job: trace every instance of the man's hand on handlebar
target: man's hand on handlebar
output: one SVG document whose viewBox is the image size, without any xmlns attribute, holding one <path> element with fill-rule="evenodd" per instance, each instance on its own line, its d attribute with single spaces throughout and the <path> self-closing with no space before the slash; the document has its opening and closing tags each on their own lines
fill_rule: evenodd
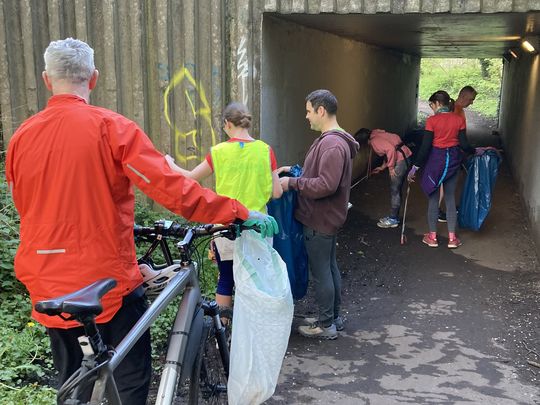
<svg viewBox="0 0 540 405">
<path fill-rule="evenodd" d="M 261 213 L 257 211 L 250 211 L 248 219 L 242 223 L 243 226 L 250 227 L 254 227 L 258 228 L 259 232 L 263 238 L 270 237 L 279 232 L 279 228 L 276 221 L 272 216 Z"/>
</svg>

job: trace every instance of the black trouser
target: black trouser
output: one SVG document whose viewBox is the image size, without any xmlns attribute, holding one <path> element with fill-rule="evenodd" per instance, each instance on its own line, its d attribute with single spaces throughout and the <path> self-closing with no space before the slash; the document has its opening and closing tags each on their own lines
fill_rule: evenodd
<svg viewBox="0 0 540 405">
<path fill-rule="evenodd" d="M 123 404 L 136 405 L 146 405 L 151 375 L 151 355 L 150 332 L 147 330 L 115 370 L 114 375 L 118 390 Z M 69 329 L 51 328 L 47 329 L 50 338 L 54 365 L 59 374 L 59 387 L 80 367 L 83 355 L 77 338 L 84 334 L 83 326 Z M 123 305 L 111 320 L 107 323 L 98 325 L 100 333 L 105 344 L 116 347 L 131 328 L 142 315 L 148 307 L 141 288 L 136 290 L 124 298 Z"/>
</svg>

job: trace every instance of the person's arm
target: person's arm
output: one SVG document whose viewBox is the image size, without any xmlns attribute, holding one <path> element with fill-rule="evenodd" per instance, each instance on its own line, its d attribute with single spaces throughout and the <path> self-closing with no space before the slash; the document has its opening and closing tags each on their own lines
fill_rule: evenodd
<svg viewBox="0 0 540 405">
<path fill-rule="evenodd" d="M 471 154 L 475 153 L 475 148 L 472 147 L 469 143 L 466 135 L 466 131 L 467 130 L 463 129 L 459 131 L 458 136 L 460 148 L 467 153 Z"/>
<path fill-rule="evenodd" d="M 282 188 L 278 174 L 278 170 L 274 170 L 272 173 L 272 197 L 273 199 L 277 199 L 281 197 L 283 193 L 283 188 Z"/>
<path fill-rule="evenodd" d="M 195 180 L 199 182 L 210 176 L 213 172 L 212 168 L 211 168 L 206 159 L 201 162 L 200 164 L 190 171 L 182 168 L 176 164 L 173 158 L 169 155 L 165 155 L 165 159 L 166 159 L 171 169 L 185 176 Z"/>
<path fill-rule="evenodd" d="M 334 194 L 339 186 L 343 171 L 345 160 L 350 158 L 341 147 L 331 147 L 322 153 L 318 167 L 319 171 L 315 177 L 311 178 L 302 177 L 296 178 L 288 178 L 288 188 L 298 190 L 301 195 L 311 199 L 320 199 Z"/>
<path fill-rule="evenodd" d="M 397 160 L 397 154 L 396 147 L 389 141 L 387 141 L 385 147 L 386 151 L 385 149 L 387 167 L 389 168 L 389 171 L 392 171 L 395 167 Z"/>
<path fill-rule="evenodd" d="M 278 176 L 282 173 L 289 173 L 291 169 L 291 166 L 282 166 L 278 168 L 277 171 Z"/>
<path fill-rule="evenodd" d="M 377 174 L 385 170 L 388 166 L 386 161 L 382 163 L 381 166 L 377 167 L 376 168 L 372 170 L 371 174 Z"/>
<path fill-rule="evenodd" d="M 432 146 L 434 135 L 433 131 L 425 130 L 422 140 L 422 143 L 417 156 L 413 165 L 420 168 L 424 164 L 427 159 L 429 153 Z"/>
<path fill-rule="evenodd" d="M 237 220 L 245 220 L 250 216 L 247 208 L 237 201 L 223 196 L 219 196 L 211 190 L 202 187 L 194 180 L 173 171 L 161 153 L 155 149 L 148 137 L 135 123 L 125 119 L 106 120 L 107 130 L 107 136 L 114 159 L 120 163 L 123 171 L 128 178 L 148 196 L 171 211 L 192 221 L 208 223 L 216 223 L 229 224 Z"/>
<path fill-rule="evenodd" d="M 269 145 L 269 151 L 270 165 L 272 176 L 272 194 L 271 198 L 276 199 L 280 198 L 283 193 L 283 189 L 279 178 L 279 174 L 283 167 L 279 168 L 277 166 L 277 160 L 273 150 Z M 287 172 L 290 172 L 290 167 L 288 167 Z"/>
</svg>

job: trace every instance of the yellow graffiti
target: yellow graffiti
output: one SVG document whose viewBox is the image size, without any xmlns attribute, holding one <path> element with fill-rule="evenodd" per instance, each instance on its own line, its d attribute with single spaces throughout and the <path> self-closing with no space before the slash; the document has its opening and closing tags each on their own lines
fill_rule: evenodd
<svg viewBox="0 0 540 405">
<path fill-rule="evenodd" d="M 197 110 L 193 101 L 187 89 L 183 92 L 190 106 L 194 119 L 200 119 L 209 127 L 211 138 L 211 145 L 217 144 L 216 135 L 212 125 L 211 109 L 204 90 L 201 83 L 197 83 L 188 69 L 184 65 L 180 70 L 175 73 L 170 83 L 165 90 L 163 97 L 165 119 L 170 128 L 174 130 L 174 145 L 175 149 L 174 154 L 177 161 L 184 165 L 189 161 L 196 160 L 201 151 L 197 143 L 197 138 L 198 132 L 196 128 L 188 131 L 183 131 L 171 120 L 169 112 L 169 96 L 172 90 L 186 82 L 193 87 L 200 100 L 201 107 Z M 185 149 L 193 151 L 189 154 L 184 154 L 180 149 L 181 143 L 186 142 L 191 139 L 191 145 Z"/>
</svg>

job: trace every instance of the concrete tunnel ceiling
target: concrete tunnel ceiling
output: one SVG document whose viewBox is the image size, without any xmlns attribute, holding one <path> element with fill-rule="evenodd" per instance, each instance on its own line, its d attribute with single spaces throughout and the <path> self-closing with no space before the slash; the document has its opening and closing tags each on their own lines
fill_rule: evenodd
<svg viewBox="0 0 540 405">
<path fill-rule="evenodd" d="M 488 14 L 484 13 L 456 14 L 368 14 L 270 14 L 280 19 L 296 23 L 311 28 L 349 38 L 365 43 L 423 57 L 466 58 L 499 58 L 511 48 L 516 49 L 520 47 L 520 39 L 529 35 L 538 37 L 540 33 L 540 13 L 502 13 Z"/>
</svg>

